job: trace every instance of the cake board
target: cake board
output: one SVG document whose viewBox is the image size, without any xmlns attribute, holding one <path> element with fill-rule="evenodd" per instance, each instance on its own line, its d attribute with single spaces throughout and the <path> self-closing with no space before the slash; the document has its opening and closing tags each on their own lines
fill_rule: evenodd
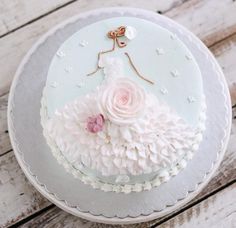
<svg viewBox="0 0 236 228">
<path fill-rule="evenodd" d="M 107 8 L 84 13 L 72 18 L 54 28 L 42 37 L 31 49 L 25 57 L 18 69 L 11 88 L 9 100 L 8 115 L 9 132 L 13 148 L 17 159 L 23 171 L 35 188 L 52 202 L 64 210 L 74 215 L 97 222 L 126 224 L 149 221 L 165 215 L 169 213 L 193 199 L 209 181 L 222 160 L 230 134 L 231 118 L 231 105 L 227 86 L 222 72 L 214 57 L 198 38 L 181 26 L 166 17 L 144 10 L 129 8 Z M 47 75 L 48 68 L 51 60 L 61 43 L 82 27 L 96 21 L 117 16 L 128 16 L 139 17 L 154 22 L 176 34 L 187 46 L 195 57 L 202 73 L 203 83 L 207 106 L 207 128 L 199 150 L 183 171 L 166 183 L 149 191 L 127 194 L 122 193 L 106 192 L 94 189 L 90 186 L 83 183 L 66 172 L 64 168 L 58 163 L 51 153 L 42 134 L 42 128 L 40 124 L 40 102 Z"/>
</svg>

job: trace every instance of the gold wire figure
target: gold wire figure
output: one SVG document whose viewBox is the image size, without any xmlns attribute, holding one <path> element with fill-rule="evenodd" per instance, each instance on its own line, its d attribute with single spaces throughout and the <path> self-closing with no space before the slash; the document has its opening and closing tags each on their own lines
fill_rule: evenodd
<svg viewBox="0 0 236 228">
<path fill-rule="evenodd" d="M 120 26 L 115 30 L 109 31 L 107 34 L 108 38 L 112 39 L 113 40 L 113 44 L 112 49 L 106 51 L 102 51 L 98 53 L 97 64 L 97 68 L 92 72 L 86 75 L 89 76 L 90 76 L 94 74 L 99 70 L 103 68 L 99 66 L 99 62 L 102 54 L 104 54 L 109 53 L 114 51 L 116 47 L 116 43 L 118 47 L 121 48 L 125 47 L 127 45 L 124 41 L 120 41 L 119 38 L 124 36 L 125 34 L 126 29 L 125 26 Z M 141 75 L 135 66 L 130 56 L 127 52 L 123 53 L 126 55 L 132 67 L 138 76 L 142 79 L 152 84 L 154 84 L 155 83 Z"/>
</svg>

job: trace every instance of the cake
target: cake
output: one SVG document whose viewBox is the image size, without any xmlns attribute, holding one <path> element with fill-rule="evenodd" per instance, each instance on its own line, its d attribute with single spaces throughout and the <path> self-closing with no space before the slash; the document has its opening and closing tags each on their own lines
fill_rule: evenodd
<svg viewBox="0 0 236 228">
<path fill-rule="evenodd" d="M 143 19 L 132 17 L 114 17 L 85 26 L 68 38 L 58 49 L 51 61 L 42 98 L 41 115 L 41 121 L 45 138 L 53 154 L 59 163 L 76 178 L 93 187 L 105 191 L 111 191 L 123 193 L 139 192 L 157 187 L 179 173 L 198 150 L 205 130 L 206 108 L 201 73 L 192 53 L 177 36 L 159 25 Z"/>
</svg>

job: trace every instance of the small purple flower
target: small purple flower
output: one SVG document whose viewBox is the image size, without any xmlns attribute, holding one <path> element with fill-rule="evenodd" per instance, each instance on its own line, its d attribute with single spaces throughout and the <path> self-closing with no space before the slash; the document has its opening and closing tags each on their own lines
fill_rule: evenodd
<svg viewBox="0 0 236 228">
<path fill-rule="evenodd" d="M 87 128 L 86 128 L 89 132 L 94 133 L 96 133 L 103 130 L 103 126 L 105 121 L 103 116 L 102 114 L 98 114 L 98 115 L 90 117 L 88 117 L 87 122 Z"/>
</svg>

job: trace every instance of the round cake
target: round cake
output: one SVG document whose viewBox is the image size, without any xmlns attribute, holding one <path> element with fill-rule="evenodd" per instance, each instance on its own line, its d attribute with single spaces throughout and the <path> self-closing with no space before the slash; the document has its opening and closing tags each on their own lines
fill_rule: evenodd
<svg viewBox="0 0 236 228">
<path fill-rule="evenodd" d="M 41 119 L 44 135 L 53 154 L 66 170 L 85 183 L 102 190 L 128 193 L 149 190 L 160 185 L 179 173 L 198 150 L 205 128 L 205 115 L 206 109 L 201 74 L 194 57 L 177 35 L 158 25 L 146 20 L 133 17 L 116 17 L 99 21 L 82 28 L 66 40 L 59 48 L 52 59 L 48 72 L 47 79 L 42 98 Z"/>
</svg>

